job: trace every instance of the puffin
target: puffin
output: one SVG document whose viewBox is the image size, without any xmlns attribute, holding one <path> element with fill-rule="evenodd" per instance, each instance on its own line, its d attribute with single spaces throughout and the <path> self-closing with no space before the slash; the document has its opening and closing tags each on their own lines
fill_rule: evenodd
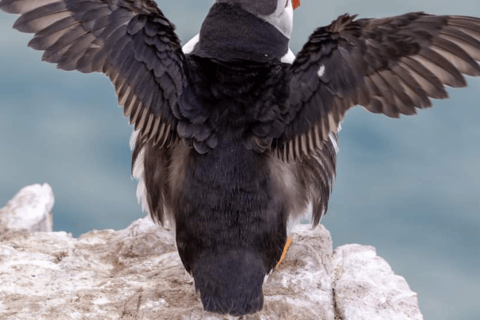
<svg viewBox="0 0 480 320">
<path fill-rule="evenodd" d="M 19 31 L 35 34 L 28 44 L 33 49 L 44 51 L 42 60 L 55 64 L 61 70 L 77 70 L 84 73 L 100 72 L 108 76 L 116 90 L 118 101 L 134 130 L 130 143 L 132 148 L 132 176 L 138 179 L 137 197 L 143 208 L 160 225 L 170 225 L 174 229 L 179 256 L 187 272 L 191 274 L 205 311 L 238 316 L 258 312 L 264 305 L 262 286 L 266 277 L 278 264 L 288 240 L 288 228 L 306 212 L 310 212 L 313 227 L 319 224 L 327 209 L 335 178 L 340 125 L 347 111 L 355 106 L 393 118 L 416 114 L 417 110 L 432 107 L 431 99 L 444 99 L 448 97 L 445 87 L 466 87 L 465 75 L 480 76 L 480 18 L 448 15 L 441 16 L 415 12 L 387 18 L 358 19 L 355 15 L 344 14 L 328 25 L 314 30 L 301 50 L 296 55 L 288 48 L 293 26 L 293 12 L 300 4 L 299 0 L 215 0 L 197 35 L 182 48 L 174 27 L 153 0 L 0 0 L 0 9 L 8 13 L 20 14 L 13 27 Z"/>
</svg>

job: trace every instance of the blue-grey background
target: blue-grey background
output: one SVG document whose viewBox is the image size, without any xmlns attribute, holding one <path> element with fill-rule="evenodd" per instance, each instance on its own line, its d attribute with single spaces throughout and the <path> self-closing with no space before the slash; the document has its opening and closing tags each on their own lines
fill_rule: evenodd
<svg viewBox="0 0 480 320">
<path fill-rule="evenodd" d="M 405 277 L 414 291 L 418 292 L 421 309 L 426 319 L 445 320 L 476 320 L 480 315 L 480 145 L 480 79 L 468 78 L 469 88 L 449 90 L 451 100 L 435 102 L 433 109 L 422 111 L 416 116 L 397 120 L 367 113 L 361 108 L 356 108 L 348 113 L 341 132 L 337 182 L 330 203 L 330 210 L 323 222 L 331 231 L 335 246 L 348 243 L 359 243 L 375 246 L 379 254 L 389 262 L 396 273 Z M 55 191 L 54 230 L 64 230 L 76 236 L 93 229 L 122 229 L 143 215 L 135 199 L 136 183 L 130 179 L 130 153 L 127 142 L 132 131 L 117 105 L 113 87 L 104 75 L 57 71 L 53 65 L 40 62 L 41 53 L 27 48 L 26 44 L 31 37 L 10 29 L 16 17 L 0 12 L 0 208 L 21 188 L 29 184 L 48 182 Z M 346 0 L 334 1 L 302 0 L 302 6 L 295 11 L 295 28 L 291 43 L 292 49 L 297 52 L 315 27 L 327 24 L 343 12 L 359 13 L 362 18 L 395 15 L 410 11 L 423 11 L 440 14 L 460 14 L 480 17 L 480 0 L 439 1 L 435 0 L 407 0 L 392 2 L 375 0 L 353 1 Z M 196 34 L 212 2 L 193 0 L 157 1 L 162 10 L 177 26 L 179 35 L 184 43 Z"/>
</svg>

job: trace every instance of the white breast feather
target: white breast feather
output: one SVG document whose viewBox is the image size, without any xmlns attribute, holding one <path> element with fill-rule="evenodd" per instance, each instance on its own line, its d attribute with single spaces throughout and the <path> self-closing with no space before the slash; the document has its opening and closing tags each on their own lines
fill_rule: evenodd
<svg viewBox="0 0 480 320">
<path fill-rule="evenodd" d="M 197 35 L 187 42 L 182 48 L 184 54 L 188 54 L 192 52 L 194 49 L 195 45 L 199 42 L 200 38 L 199 34 L 197 34 Z"/>
<path fill-rule="evenodd" d="M 133 165 L 132 177 L 138 180 L 136 195 L 138 203 L 140 204 L 143 212 L 150 214 L 147 201 L 147 192 L 145 183 L 144 168 L 144 146 L 140 151 Z M 134 150 L 136 143 L 137 138 L 139 131 L 137 130 L 132 133 L 130 140 L 130 147 L 132 151 Z"/>
</svg>

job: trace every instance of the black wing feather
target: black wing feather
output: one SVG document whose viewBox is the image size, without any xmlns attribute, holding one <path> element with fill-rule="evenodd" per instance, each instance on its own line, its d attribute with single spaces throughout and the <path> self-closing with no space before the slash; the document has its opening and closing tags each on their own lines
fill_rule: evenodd
<svg viewBox="0 0 480 320">
<path fill-rule="evenodd" d="M 148 190 L 147 201 L 152 218 L 162 223 L 164 219 L 164 201 L 165 183 L 168 179 L 164 164 L 170 153 L 168 147 L 177 137 L 176 133 L 178 120 L 188 121 L 182 118 L 177 103 L 186 89 L 186 77 L 184 71 L 185 58 L 181 49 L 180 42 L 174 31 L 174 27 L 151 0 L 0 0 L 0 8 L 6 12 L 22 14 L 13 26 L 21 32 L 35 33 L 28 45 L 34 49 L 44 51 L 42 60 L 57 64 L 58 68 L 65 70 L 77 70 L 85 73 L 101 72 L 110 78 L 115 88 L 119 105 L 123 106 L 125 115 L 138 133 L 135 147 L 132 157 L 132 173 L 135 177 L 134 169 L 137 161 L 139 166 L 144 168 L 144 176 L 139 178 L 145 180 Z M 148 144 L 150 156 L 144 154 L 143 147 Z"/>
<path fill-rule="evenodd" d="M 449 97 L 444 86 L 461 87 L 467 85 L 463 75 L 480 76 L 480 67 L 477 62 L 480 58 L 480 19 L 456 16 L 435 16 L 422 13 L 410 13 L 400 16 L 382 19 L 365 19 L 355 20 L 356 16 L 342 15 L 328 27 L 321 27 L 314 32 L 297 56 L 290 69 L 291 73 L 289 108 L 285 113 L 287 126 L 284 135 L 273 143 L 276 155 L 284 161 L 295 161 L 308 181 L 310 200 L 313 204 L 314 225 L 318 223 L 325 212 L 335 176 L 336 146 L 339 126 L 347 110 L 356 105 L 363 105 L 368 111 L 398 118 L 401 114 L 411 115 L 416 113 L 416 108 L 427 108 L 431 106 L 430 98 L 443 99 Z"/>
<path fill-rule="evenodd" d="M 330 132 L 336 132 L 347 110 L 355 105 L 361 105 L 371 112 L 384 114 L 390 117 L 415 114 L 415 108 L 426 108 L 431 106 L 430 98 L 443 99 L 449 97 L 444 86 L 459 87 L 467 86 L 463 74 L 480 77 L 480 19 L 471 17 L 457 16 L 437 16 L 420 13 L 410 13 L 404 15 L 381 19 L 363 19 L 355 20 L 355 16 L 343 15 L 326 27 L 321 27 L 314 32 L 297 56 L 291 68 L 292 73 L 289 118 L 286 132 L 277 145 L 277 153 L 284 161 L 309 156 L 318 151 L 310 148 L 297 148 L 296 136 L 313 134 L 312 126 L 317 127 L 321 140 L 328 141 Z M 291 158 L 286 151 L 295 150 Z"/>
<path fill-rule="evenodd" d="M 172 110 L 185 88 L 186 82 L 183 67 L 184 59 L 179 40 L 174 31 L 174 27 L 164 16 L 152 0 L 133 1 L 129 0 L 90 0 L 86 1 L 64 0 L 0 0 L 0 9 L 7 12 L 21 14 L 13 26 L 21 32 L 34 33 L 34 38 L 29 42 L 29 46 L 38 50 L 45 50 L 42 60 L 57 64 L 58 68 L 66 70 L 78 70 L 85 73 L 96 72 L 104 72 L 111 80 L 115 87 L 119 102 L 124 108 L 125 115 L 130 117 L 130 121 L 145 139 L 165 143 L 175 130 L 178 119 L 173 116 Z M 159 121 L 166 123 L 170 131 L 158 131 L 161 127 Z"/>
</svg>

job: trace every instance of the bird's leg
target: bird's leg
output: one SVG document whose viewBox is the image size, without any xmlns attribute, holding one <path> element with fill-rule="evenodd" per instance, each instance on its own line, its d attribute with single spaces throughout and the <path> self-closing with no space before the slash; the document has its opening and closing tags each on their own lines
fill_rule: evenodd
<svg viewBox="0 0 480 320">
<path fill-rule="evenodd" d="M 283 250 L 282 255 L 279 261 L 276 266 L 277 269 L 281 263 L 284 259 L 288 250 L 288 249 L 291 244 L 292 240 L 289 236 L 288 239 Z"/>
</svg>

